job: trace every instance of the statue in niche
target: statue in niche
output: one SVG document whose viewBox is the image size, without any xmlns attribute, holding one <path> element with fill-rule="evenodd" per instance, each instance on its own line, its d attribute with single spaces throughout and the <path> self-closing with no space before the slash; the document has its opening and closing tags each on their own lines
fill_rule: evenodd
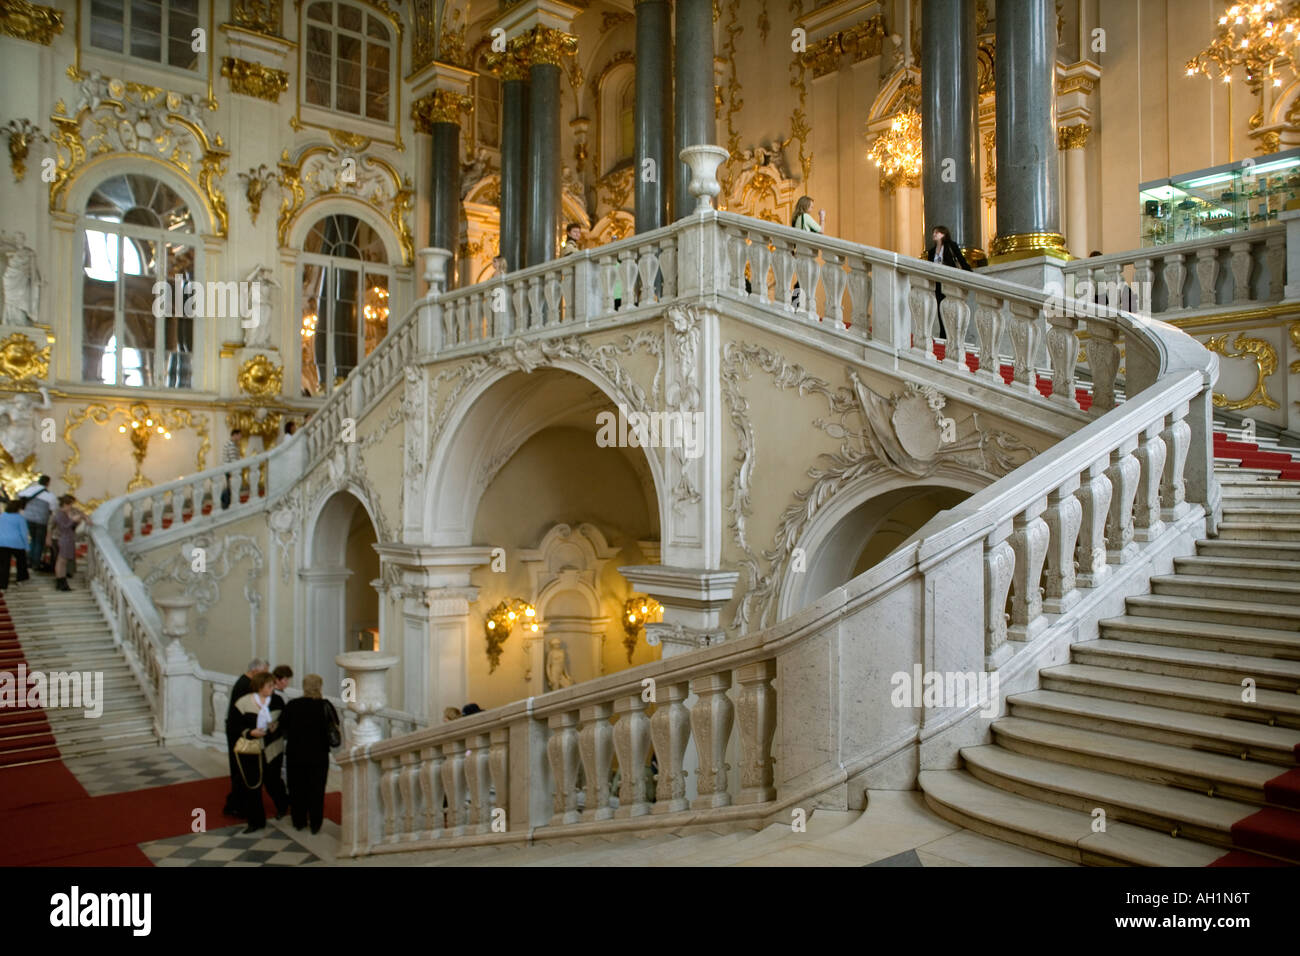
<svg viewBox="0 0 1300 956">
<path fill-rule="evenodd" d="M 3 320 L 6 325 L 35 325 L 38 318 L 41 279 L 37 268 L 34 250 L 25 244 L 25 235 L 19 232 L 13 240 L 0 235 L 0 252 L 5 255 L 5 266 L 3 278 L 4 309 Z"/>
<path fill-rule="evenodd" d="M 274 298 L 279 285 L 273 278 L 273 271 L 263 266 L 258 266 L 245 277 L 244 288 L 250 290 L 248 301 L 241 311 L 248 316 L 240 321 L 244 328 L 244 346 L 250 348 L 275 348 L 272 340 L 274 309 Z M 256 299 L 250 293 L 255 284 L 257 289 Z"/>
<path fill-rule="evenodd" d="M 479 146 L 475 152 L 473 158 L 461 163 L 461 198 L 464 199 L 475 186 L 488 176 L 494 173 L 490 155 L 486 148 Z"/>
<path fill-rule="evenodd" d="M 11 393 L 0 400 L 0 445 L 15 464 L 21 465 L 34 461 L 39 442 L 39 430 L 36 412 L 40 409 L 50 409 L 51 405 L 47 391 L 43 387 L 40 391 L 41 399 L 31 392 Z"/>
<path fill-rule="evenodd" d="M 574 681 L 567 671 L 565 664 L 565 648 L 561 638 L 551 638 L 548 642 L 545 664 L 545 676 L 550 690 L 556 690 L 572 686 Z"/>
</svg>

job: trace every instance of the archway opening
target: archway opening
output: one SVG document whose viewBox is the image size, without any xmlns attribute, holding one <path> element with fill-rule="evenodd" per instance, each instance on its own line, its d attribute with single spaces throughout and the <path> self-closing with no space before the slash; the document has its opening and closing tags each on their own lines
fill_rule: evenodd
<svg viewBox="0 0 1300 956">
<path fill-rule="evenodd" d="M 306 583 L 307 621 L 304 663 L 308 671 L 321 674 L 327 687 L 338 687 L 342 675 L 334 660 L 337 654 L 348 651 L 379 649 L 379 597 L 372 583 L 380 577 L 380 560 L 374 546 L 378 540 L 375 528 L 365 507 L 357 497 L 346 491 L 339 491 L 327 501 L 318 515 L 310 546 L 310 566 L 301 573 Z"/>
</svg>

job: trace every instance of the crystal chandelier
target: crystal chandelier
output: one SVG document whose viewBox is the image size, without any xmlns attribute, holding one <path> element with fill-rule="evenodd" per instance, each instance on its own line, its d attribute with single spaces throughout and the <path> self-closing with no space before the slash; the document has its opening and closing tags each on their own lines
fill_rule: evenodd
<svg viewBox="0 0 1300 956">
<path fill-rule="evenodd" d="M 909 108 L 893 116 L 889 129 L 881 133 L 872 144 L 869 151 L 869 158 L 880 170 L 882 182 L 890 187 L 905 186 L 918 187 L 922 160 L 921 117 L 915 109 Z"/>
<path fill-rule="evenodd" d="M 1298 68 L 1297 45 L 1300 40 L 1300 0 L 1261 0 L 1253 3 L 1233 3 L 1219 19 L 1212 43 L 1187 63 L 1187 76 L 1193 76 L 1199 73 L 1220 78 L 1226 83 L 1230 82 L 1232 73 L 1239 68 L 1243 69 L 1249 89 L 1257 93 L 1266 77 L 1272 77 L 1274 86 L 1281 85 L 1281 78 L 1273 76 L 1275 66 Z"/>
</svg>

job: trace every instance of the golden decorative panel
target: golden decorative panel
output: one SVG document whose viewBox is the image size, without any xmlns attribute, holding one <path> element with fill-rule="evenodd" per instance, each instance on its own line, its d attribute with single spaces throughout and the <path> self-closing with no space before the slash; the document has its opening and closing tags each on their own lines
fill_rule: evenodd
<svg viewBox="0 0 1300 956">
<path fill-rule="evenodd" d="M 6 387 L 21 390 L 35 391 L 38 381 L 47 378 L 51 354 L 51 346 L 47 345 L 43 348 L 38 348 L 30 338 L 21 332 L 14 332 L 0 342 L 0 375 L 6 379 Z"/>
<path fill-rule="evenodd" d="M 16 497 L 19 492 L 33 483 L 40 477 L 39 470 L 34 466 L 36 457 L 34 453 L 30 455 L 22 462 L 14 462 L 8 451 L 0 446 L 0 486 L 12 498 Z"/>
<path fill-rule="evenodd" d="M 254 397 L 263 398 L 277 396 L 282 390 L 283 366 L 274 364 L 266 355 L 258 354 L 241 365 L 237 377 L 238 385 L 242 392 Z"/>
<path fill-rule="evenodd" d="M 1238 334 L 1233 343 L 1233 351 L 1229 351 L 1226 343 L 1228 332 L 1212 337 L 1204 343 L 1206 348 L 1226 358 L 1239 358 L 1254 359 L 1257 369 L 1257 379 L 1254 389 L 1244 398 L 1232 400 L 1217 391 L 1213 396 L 1213 406 L 1237 412 L 1259 405 L 1269 409 L 1278 409 L 1280 404 L 1268 394 L 1265 379 L 1278 370 L 1278 355 L 1274 346 L 1265 340 L 1248 336 L 1244 332 Z"/>
<path fill-rule="evenodd" d="M 274 103 L 278 102 L 280 94 L 287 91 L 289 83 L 289 76 L 287 72 L 262 65 L 258 63 L 227 56 L 222 61 L 221 75 L 229 79 L 231 90 L 236 93 L 261 99 Z"/>
<path fill-rule="evenodd" d="M 24 0 L 8 0 L 0 6 L 0 34 L 48 46 L 63 29 L 63 13 L 51 7 L 38 5 Z"/>
<path fill-rule="evenodd" d="M 281 30 L 282 12 L 282 0 L 233 0 L 232 19 L 235 24 L 249 30 L 271 36 L 278 36 Z"/>
<path fill-rule="evenodd" d="M 262 437 L 264 449 L 271 449 L 281 436 L 281 424 L 283 420 L 283 411 L 263 406 L 248 408 L 234 408 L 227 412 L 226 419 L 229 430 L 240 429 L 246 438 Z"/>
<path fill-rule="evenodd" d="M 83 480 L 75 468 L 80 462 L 80 449 L 73 437 L 74 432 L 88 421 L 98 425 L 106 425 L 116 416 L 121 415 L 128 424 L 134 420 L 132 409 L 124 406 L 109 407 L 103 404 L 92 404 L 78 411 L 69 411 L 65 420 L 63 433 L 64 443 L 71 453 L 65 460 L 61 478 L 67 488 L 67 493 L 74 494 Z M 195 416 L 190 410 L 184 408 L 163 409 L 157 413 L 157 421 L 173 432 L 188 428 L 195 429 L 200 441 L 196 459 L 195 471 L 203 471 L 211 445 L 207 418 L 202 415 Z M 142 456 L 136 455 L 136 471 L 124 491 L 128 492 L 151 486 L 153 482 L 141 472 Z M 113 495 L 86 501 L 87 508 L 93 509 Z"/>
<path fill-rule="evenodd" d="M 1291 324 L 1288 329 L 1289 335 L 1293 348 L 1300 352 L 1300 321 L 1296 321 Z M 1289 371 L 1293 374 L 1300 374 L 1300 360 L 1292 362 L 1289 367 Z"/>
</svg>

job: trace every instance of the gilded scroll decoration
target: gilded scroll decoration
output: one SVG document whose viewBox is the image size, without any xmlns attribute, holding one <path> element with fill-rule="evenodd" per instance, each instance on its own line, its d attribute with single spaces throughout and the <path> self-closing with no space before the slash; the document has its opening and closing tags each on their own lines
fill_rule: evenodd
<svg viewBox="0 0 1300 956">
<path fill-rule="evenodd" d="M 51 44 L 55 36 L 63 32 L 63 13 L 53 8 L 32 3 L 27 0 L 8 0 L 0 10 L 0 34 L 47 46 Z"/>
<path fill-rule="evenodd" d="M 1238 411 L 1257 406 L 1278 410 L 1280 404 L 1267 393 L 1266 378 L 1278 370 L 1278 356 L 1275 347 L 1265 340 L 1248 336 L 1243 332 L 1237 335 L 1232 347 L 1236 351 L 1229 351 L 1226 343 L 1228 332 L 1212 337 L 1204 343 L 1206 348 L 1226 358 L 1239 359 L 1253 359 L 1257 369 L 1257 380 L 1254 388 L 1248 395 L 1238 400 L 1232 400 L 1217 391 L 1213 396 L 1213 405 L 1217 408 Z"/>
<path fill-rule="evenodd" d="M 14 332 L 0 342 L 0 373 L 6 388 L 25 391 L 36 391 L 38 381 L 45 379 L 48 375 L 51 355 L 51 345 L 39 349 L 31 338 L 20 332 Z"/>
<path fill-rule="evenodd" d="M 10 121 L 7 125 L 0 127 L 0 132 L 8 136 L 8 145 L 15 182 L 21 182 L 24 178 L 26 170 L 26 162 L 31 144 L 38 142 L 49 142 L 47 138 L 36 125 L 24 118 Z"/>
<path fill-rule="evenodd" d="M 233 0 L 232 9 L 232 19 L 235 24 L 249 30 L 271 36 L 279 36 L 281 32 L 282 14 L 282 0 Z"/>
<path fill-rule="evenodd" d="M 265 354 L 258 354 L 242 364 L 237 374 L 237 383 L 242 392 L 255 398 L 268 398 L 281 394 L 283 382 L 283 367 L 274 363 Z"/>
<path fill-rule="evenodd" d="M 88 421 L 98 425 L 107 425 L 115 416 L 122 415 L 126 424 L 118 427 L 122 433 L 131 423 L 140 419 L 148 421 L 152 416 L 144 406 L 115 406 L 111 408 L 103 404 L 91 404 L 77 411 L 69 411 L 65 420 L 63 432 L 64 445 L 69 449 L 69 455 L 64 461 L 62 480 L 70 494 L 75 493 L 82 482 L 82 477 L 75 472 L 80 460 L 80 449 L 73 437 L 75 431 Z M 177 431 L 184 428 L 195 429 L 199 440 L 195 471 L 203 471 L 211 445 L 207 418 L 182 407 L 158 411 L 155 421 L 167 431 Z M 144 456 L 136 451 L 136 471 L 125 489 L 128 493 L 152 485 L 152 481 L 142 474 L 141 466 Z M 87 501 L 86 506 L 92 509 L 114 495 L 109 495 Z M 143 416 L 135 415 L 143 409 Z"/>
<path fill-rule="evenodd" d="M 253 62 L 227 56 L 222 60 L 221 75 L 229 79 L 231 90 L 237 94 L 257 98 L 277 104 L 280 94 L 288 90 L 289 76 L 287 72 Z"/>
</svg>

